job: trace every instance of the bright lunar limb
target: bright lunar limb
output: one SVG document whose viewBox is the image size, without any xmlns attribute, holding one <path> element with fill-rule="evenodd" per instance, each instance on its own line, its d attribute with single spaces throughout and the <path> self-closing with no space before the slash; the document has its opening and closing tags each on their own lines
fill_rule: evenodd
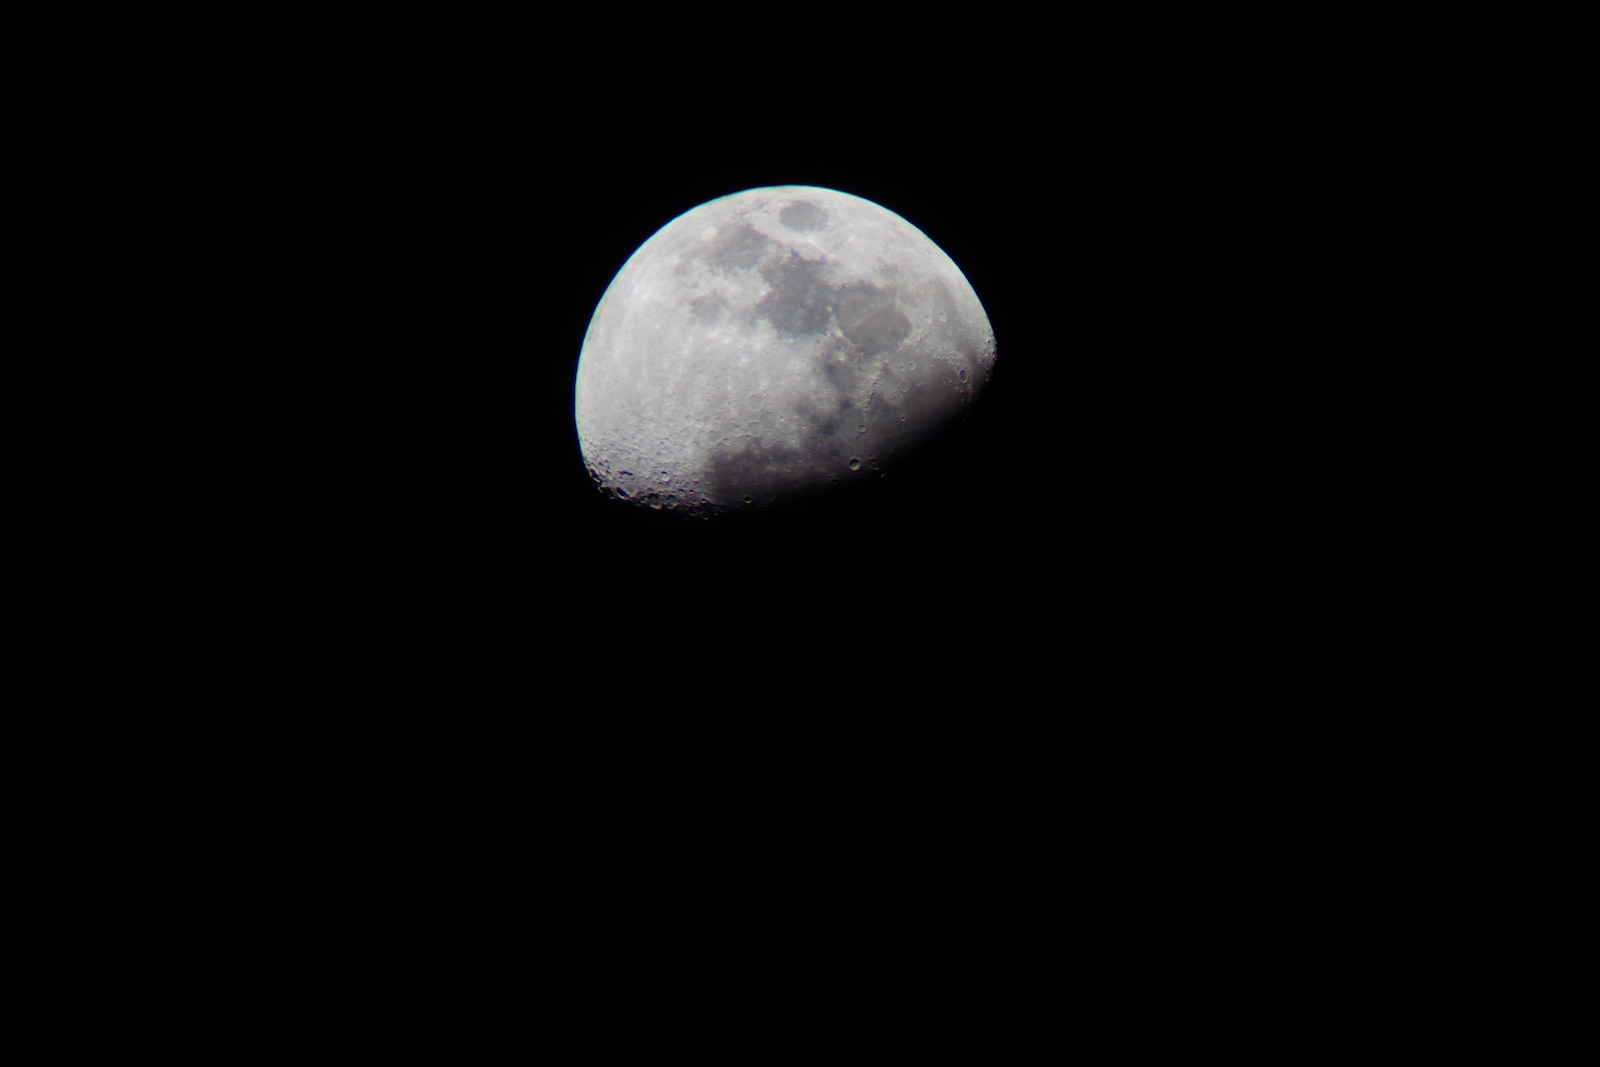
<svg viewBox="0 0 1600 1067">
<path fill-rule="evenodd" d="M 617 497 L 648 506 L 710 513 L 778 501 L 831 482 L 868 477 L 960 412 L 987 379 L 995 359 L 994 337 L 984 309 L 959 267 L 931 240 L 900 216 L 863 198 L 815 186 L 753 188 L 701 204 L 663 226 L 628 259 L 606 290 L 588 325 L 576 376 L 575 413 L 580 446 L 593 479 Z"/>
</svg>

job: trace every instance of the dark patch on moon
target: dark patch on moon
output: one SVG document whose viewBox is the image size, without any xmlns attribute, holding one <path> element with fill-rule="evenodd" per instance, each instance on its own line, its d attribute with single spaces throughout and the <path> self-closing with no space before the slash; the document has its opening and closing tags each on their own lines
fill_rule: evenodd
<svg viewBox="0 0 1600 1067">
<path fill-rule="evenodd" d="M 935 312 L 948 314 L 954 310 L 954 301 L 946 285 L 940 279 L 934 278 L 905 290 L 901 295 L 902 299 L 907 305 L 918 308 L 924 307 L 926 303 L 930 303 Z M 898 275 L 899 269 L 895 268 L 894 273 Z"/>
<path fill-rule="evenodd" d="M 713 320 L 726 316 L 729 312 L 729 306 L 726 300 L 719 292 L 708 292 L 695 297 L 689 300 L 689 306 L 694 317 L 703 321 Z"/>
<path fill-rule="evenodd" d="M 841 423 L 840 414 L 847 409 L 848 398 L 842 396 L 838 399 L 846 403 L 836 402 L 832 410 L 826 410 L 812 398 L 803 398 L 796 404 L 796 412 L 802 421 L 802 431 L 809 436 L 832 437 L 838 433 Z"/>
<path fill-rule="evenodd" d="M 749 269 L 757 264 L 772 244 L 770 240 L 747 223 L 741 223 L 736 227 L 719 232 L 712 240 L 706 259 L 712 266 L 732 270 Z"/>
<path fill-rule="evenodd" d="M 958 413 L 971 392 L 970 383 L 961 379 L 957 370 L 943 361 L 925 353 L 916 357 L 927 364 L 920 372 L 902 374 L 901 380 L 906 382 L 906 389 L 897 389 L 891 403 L 896 415 L 906 415 L 906 425 L 918 429 L 935 426 Z"/>
<path fill-rule="evenodd" d="M 853 405 L 850 396 L 864 388 L 867 371 L 863 368 L 859 359 L 853 355 L 843 359 L 828 355 L 821 364 L 821 368 L 829 383 L 839 394 L 838 410 L 842 411 Z"/>
<path fill-rule="evenodd" d="M 834 312 L 836 292 L 822 279 L 822 261 L 807 261 L 792 251 L 783 260 L 762 268 L 761 272 L 771 289 L 756 306 L 781 334 L 790 336 L 817 333 L 827 329 Z"/>
<path fill-rule="evenodd" d="M 815 456 L 778 445 L 766 443 L 759 438 L 749 438 L 737 446 L 715 451 L 708 459 L 706 477 L 712 497 L 725 506 L 739 505 L 747 495 L 755 503 L 763 504 L 802 488 L 815 479 Z"/>
<path fill-rule="evenodd" d="M 842 287 L 838 298 L 837 313 L 841 331 L 849 341 L 867 354 L 895 349 L 911 332 L 911 322 L 898 308 L 894 292 L 863 282 Z"/>
<path fill-rule="evenodd" d="M 830 215 L 821 205 L 810 201 L 794 201 L 785 206 L 779 213 L 780 222 L 791 229 L 800 232 L 815 232 L 825 228 Z"/>
</svg>

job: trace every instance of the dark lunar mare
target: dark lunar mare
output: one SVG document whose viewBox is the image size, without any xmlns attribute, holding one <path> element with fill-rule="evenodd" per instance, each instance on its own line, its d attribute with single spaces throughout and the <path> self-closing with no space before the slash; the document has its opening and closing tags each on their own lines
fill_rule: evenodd
<svg viewBox="0 0 1600 1067">
<path fill-rule="evenodd" d="M 826 259 L 808 260 L 791 250 L 783 259 L 759 268 L 771 290 L 756 306 L 784 337 L 816 336 L 835 329 L 837 343 L 819 356 L 821 373 L 834 390 L 833 401 L 804 399 L 792 414 L 799 419 L 805 444 L 800 450 L 774 444 L 757 437 L 711 455 L 706 476 L 712 496 L 724 505 L 762 504 L 818 485 L 819 466 L 838 472 L 824 479 L 823 489 L 846 479 L 860 481 L 890 464 L 918 435 L 954 416 L 974 384 L 933 354 L 905 344 L 913 325 L 899 304 L 897 289 L 859 281 L 833 286 L 825 280 Z M 935 368 L 931 381 L 927 369 L 900 379 L 893 364 L 896 357 Z M 873 374 L 882 378 L 878 389 L 867 390 Z M 868 391 L 867 404 L 859 407 L 853 398 Z M 748 249 L 748 242 L 734 241 L 732 248 Z"/>
</svg>

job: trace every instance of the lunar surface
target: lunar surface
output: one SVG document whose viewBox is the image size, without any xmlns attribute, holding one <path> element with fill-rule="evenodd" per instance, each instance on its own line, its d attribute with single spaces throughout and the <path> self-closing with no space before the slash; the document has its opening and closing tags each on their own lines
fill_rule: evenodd
<svg viewBox="0 0 1600 1067">
<path fill-rule="evenodd" d="M 873 478 L 964 408 L 988 378 L 995 359 L 995 341 L 984 308 L 959 268 L 934 242 L 899 215 L 859 197 L 815 186 L 753 188 L 702 204 L 664 225 L 627 260 L 601 298 L 585 335 L 576 378 L 575 413 L 580 445 L 592 478 L 614 496 L 642 505 L 705 514 L 768 504 L 837 482 Z"/>
</svg>

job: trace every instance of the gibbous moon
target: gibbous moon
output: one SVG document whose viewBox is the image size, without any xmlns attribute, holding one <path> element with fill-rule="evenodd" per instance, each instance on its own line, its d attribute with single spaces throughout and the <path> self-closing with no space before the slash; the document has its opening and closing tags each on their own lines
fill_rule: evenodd
<svg viewBox="0 0 1600 1067">
<path fill-rule="evenodd" d="M 929 238 L 900 216 L 866 199 L 814 186 L 753 188 L 704 203 L 667 223 L 630 257 L 609 285 L 592 316 L 581 351 L 574 393 L 579 444 L 593 479 L 613 495 L 642 505 L 704 514 L 773 503 L 837 481 L 873 478 L 895 458 L 963 410 L 990 374 L 996 356 L 993 333 L 981 303 L 956 264 Z"/>
</svg>

